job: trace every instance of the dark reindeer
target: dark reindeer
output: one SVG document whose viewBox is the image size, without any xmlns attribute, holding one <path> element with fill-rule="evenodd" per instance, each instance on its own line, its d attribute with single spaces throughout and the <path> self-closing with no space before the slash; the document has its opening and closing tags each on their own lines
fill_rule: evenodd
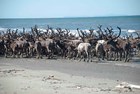
<svg viewBox="0 0 140 94">
<path fill-rule="evenodd" d="M 137 38 L 133 38 L 133 36 L 129 37 L 126 39 L 124 39 L 120 37 L 121 33 L 121 28 L 117 27 L 119 31 L 118 35 L 114 35 L 113 29 L 112 27 L 108 27 L 104 29 L 102 29 L 102 25 L 98 25 L 99 30 L 97 30 L 98 35 L 93 32 L 97 32 L 95 30 L 90 28 L 88 32 L 86 31 L 77 29 L 77 32 L 80 36 L 72 35 L 70 31 L 71 30 L 58 28 L 54 29 L 48 26 L 45 32 L 40 30 L 39 30 L 37 25 L 35 25 L 35 26 L 31 28 L 31 33 L 25 32 L 25 28 L 23 28 L 23 32 L 18 33 L 18 29 L 14 30 L 8 29 L 7 32 L 2 32 L 0 35 L 0 54 L 5 54 L 5 56 L 11 56 L 15 57 L 17 55 L 25 55 L 29 57 L 32 57 L 37 56 L 37 58 L 42 58 L 43 54 L 48 56 L 48 58 L 52 58 L 54 56 L 59 56 L 67 58 L 74 58 L 77 56 L 79 56 L 81 60 L 82 57 L 85 58 L 88 62 L 90 57 L 97 56 L 97 58 L 100 58 L 110 60 L 120 60 L 124 59 L 125 62 L 128 62 L 130 60 L 130 56 L 133 49 L 135 49 L 140 50 L 140 40 L 139 35 Z"/>
</svg>

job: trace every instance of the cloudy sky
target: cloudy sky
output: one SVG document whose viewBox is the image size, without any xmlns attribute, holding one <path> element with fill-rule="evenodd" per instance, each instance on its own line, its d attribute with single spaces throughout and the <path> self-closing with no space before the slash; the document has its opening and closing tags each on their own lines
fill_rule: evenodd
<svg viewBox="0 0 140 94">
<path fill-rule="evenodd" d="M 0 18 L 50 18 L 69 17 L 88 17 L 105 16 L 112 16 L 131 15 L 140 15 L 140 0 L 0 0 Z"/>
</svg>

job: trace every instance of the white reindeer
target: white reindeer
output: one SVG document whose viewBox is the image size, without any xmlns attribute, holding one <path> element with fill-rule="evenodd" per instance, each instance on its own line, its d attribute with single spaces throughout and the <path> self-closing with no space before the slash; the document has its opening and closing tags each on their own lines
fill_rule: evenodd
<svg viewBox="0 0 140 94">
<path fill-rule="evenodd" d="M 105 41 L 106 40 L 98 40 L 96 46 L 95 47 L 96 55 L 98 58 L 98 60 L 101 60 L 99 59 L 101 56 L 104 61 L 104 59 L 105 53 L 103 45 L 104 45 Z"/>
<path fill-rule="evenodd" d="M 88 57 L 87 61 L 88 63 L 89 59 L 90 52 L 91 44 L 89 43 L 80 43 L 77 48 L 78 52 L 77 57 L 81 56 L 80 57 L 80 62 L 82 58 L 82 54 L 84 57 L 84 51 L 86 54 L 87 59 Z M 85 57 L 84 60 L 85 62 Z"/>
</svg>

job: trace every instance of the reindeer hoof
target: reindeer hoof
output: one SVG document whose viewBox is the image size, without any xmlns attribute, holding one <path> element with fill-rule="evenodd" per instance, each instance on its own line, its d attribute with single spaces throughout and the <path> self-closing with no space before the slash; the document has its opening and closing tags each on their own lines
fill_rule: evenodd
<svg viewBox="0 0 140 94">
<path fill-rule="evenodd" d="M 38 58 L 40 57 L 36 56 L 37 59 L 40 59 Z"/>
<path fill-rule="evenodd" d="M 80 62 L 81 60 L 82 59 L 77 60 Z"/>
<path fill-rule="evenodd" d="M 127 62 L 129 62 L 129 59 L 127 59 Z"/>
<path fill-rule="evenodd" d="M 115 59 L 115 61 L 118 61 L 118 59 Z"/>
<path fill-rule="evenodd" d="M 83 61 L 85 62 L 85 58 Z"/>
<path fill-rule="evenodd" d="M 124 62 L 127 62 L 127 59 L 125 59 Z"/>
<path fill-rule="evenodd" d="M 15 58 L 17 57 L 13 56 L 11 57 Z"/>
</svg>

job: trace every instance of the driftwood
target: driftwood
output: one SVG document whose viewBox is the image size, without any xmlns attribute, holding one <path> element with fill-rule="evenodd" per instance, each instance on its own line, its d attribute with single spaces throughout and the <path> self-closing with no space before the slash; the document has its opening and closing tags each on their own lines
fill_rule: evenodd
<svg viewBox="0 0 140 94">
<path fill-rule="evenodd" d="M 128 89 L 131 91 L 133 90 L 131 89 L 140 89 L 140 85 L 136 85 L 127 83 L 125 82 L 124 82 L 120 83 L 120 84 L 116 86 L 116 88 L 123 89 L 127 88 Z"/>
</svg>

